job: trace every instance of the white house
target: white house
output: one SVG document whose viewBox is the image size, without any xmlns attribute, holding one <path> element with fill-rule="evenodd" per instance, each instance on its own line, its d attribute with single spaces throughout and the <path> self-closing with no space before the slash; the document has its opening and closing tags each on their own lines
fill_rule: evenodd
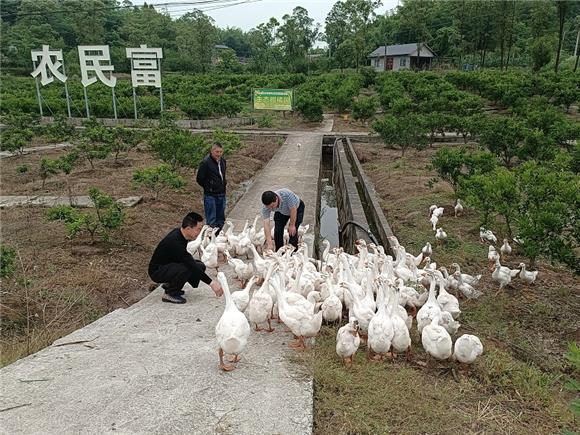
<svg viewBox="0 0 580 435">
<path fill-rule="evenodd" d="M 431 60 L 437 56 L 425 43 L 420 43 L 420 49 L 419 56 L 417 55 L 418 47 L 417 43 L 381 46 L 368 55 L 371 65 L 377 71 L 385 71 L 389 70 L 396 71 L 402 69 L 428 69 L 431 64 Z"/>
</svg>

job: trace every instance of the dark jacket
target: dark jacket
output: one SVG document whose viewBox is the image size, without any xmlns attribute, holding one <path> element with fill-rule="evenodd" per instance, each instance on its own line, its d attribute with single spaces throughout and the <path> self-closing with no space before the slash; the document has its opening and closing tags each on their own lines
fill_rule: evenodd
<svg viewBox="0 0 580 435">
<path fill-rule="evenodd" d="M 221 172 L 223 176 L 223 180 L 219 173 L 218 164 L 215 159 L 214 159 L 209 155 L 203 159 L 198 169 L 196 180 L 199 185 L 204 188 L 204 195 L 216 195 L 225 194 L 227 182 L 226 177 L 226 160 L 223 158 L 220 159 Z"/>
<path fill-rule="evenodd" d="M 199 266 L 193 258 L 187 251 L 187 246 L 188 242 L 180 231 L 180 228 L 176 228 L 171 231 L 160 241 L 153 254 L 148 267 L 148 274 L 153 280 L 157 282 L 155 278 L 156 273 L 160 268 L 169 264 L 184 264 L 204 282 L 209 285 L 212 280 Z"/>
</svg>

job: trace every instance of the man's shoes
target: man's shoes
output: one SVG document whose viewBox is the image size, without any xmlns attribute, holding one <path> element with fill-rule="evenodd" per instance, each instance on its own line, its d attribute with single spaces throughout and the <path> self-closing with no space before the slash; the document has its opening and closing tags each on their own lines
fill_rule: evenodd
<svg viewBox="0 0 580 435">
<path fill-rule="evenodd" d="M 185 292 L 184 290 L 180 290 L 176 291 L 171 291 L 171 293 L 176 293 L 182 296 L 186 293 Z M 163 284 L 162 287 L 166 292 L 170 289 L 167 284 Z"/>
<path fill-rule="evenodd" d="M 186 299 L 181 296 L 182 295 L 176 294 L 169 294 L 165 293 L 162 297 L 162 301 L 165 302 L 178 304 L 182 304 L 186 303 Z"/>
</svg>

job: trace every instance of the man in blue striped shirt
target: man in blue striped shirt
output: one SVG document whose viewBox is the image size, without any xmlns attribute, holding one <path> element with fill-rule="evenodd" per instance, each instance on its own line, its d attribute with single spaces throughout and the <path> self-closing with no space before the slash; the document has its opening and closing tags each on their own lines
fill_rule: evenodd
<svg viewBox="0 0 580 435">
<path fill-rule="evenodd" d="M 262 195 L 262 212 L 264 232 L 266 240 L 266 249 L 272 249 L 273 241 L 272 242 L 270 220 L 271 212 L 274 211 L 274 240 L 276 252 L 283 246 L 284 228 L 289 220 L 288 232 L 290 237 L 288 242 L 296 248 L 298 247 L 298 229 L 303 220 L 305 206 L 303 201 L 294 193 L 288 189 L 284 188 L 273 191 L 265 191 Z"/>
</svg>

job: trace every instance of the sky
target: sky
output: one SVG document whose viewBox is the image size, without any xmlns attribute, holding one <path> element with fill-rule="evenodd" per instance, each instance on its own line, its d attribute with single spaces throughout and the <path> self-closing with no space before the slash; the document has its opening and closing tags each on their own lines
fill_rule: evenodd
<svg viewBox="0 0 580 435">
<path fill-rule="evenodd" d="M 309 16 L 322 25 L 319 30 L 323 31 L 326 17 L 336 0 L 309 0 L 301 1 L 267 0 L 250 1 L 245 3 L 212 10 L 207 10 L 215 6 L 207 4 L 214 0 L 205 0 L 206 4 L 199 9 L 213 18 L 217 26 L 221 28 L 230 27 L 238 27 L 245 31 L 255 27 L 261 23 L 267 22 L 272 16 L 281 22 L 283 14 L 291 14 L 295 7 L 300 6 L 308 10 Z M 176 3 L 171 6 L 167 6 L 167 10 L 174 19 L 191 10 L 196 6 L 186 4 L 187 0 L 148 0 L 147 3 L 155 5 L 171 3 Z M 374 12 L 381 14 L 397 6 L 399 0 L 382 0 L 383 5 Z M 145 0 L 132 0 L 133 5 L 142 5 Z M 191 0 L 190 3 L 204 0 Z M 238 1 L 232 0 L 233 4 Z"/>
</svg>

